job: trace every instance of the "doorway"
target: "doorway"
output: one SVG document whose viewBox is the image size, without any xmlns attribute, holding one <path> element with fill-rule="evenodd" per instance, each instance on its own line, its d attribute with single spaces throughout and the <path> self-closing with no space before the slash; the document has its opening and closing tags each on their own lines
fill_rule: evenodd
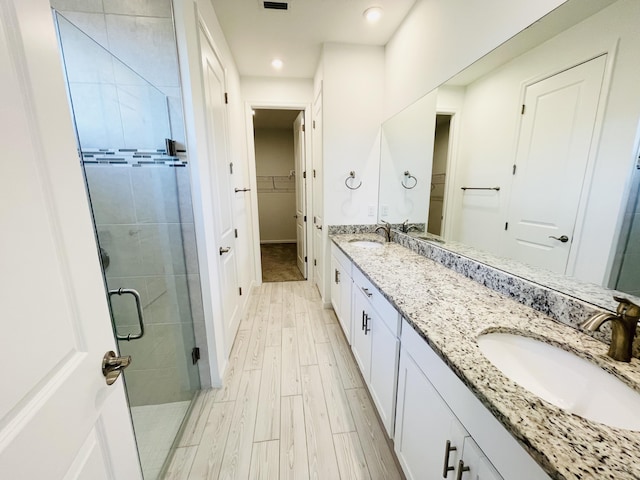
<svg viewBox="0 0 640 480">
<path fill-rule="evenodd" d="M 299 110 L 271 109 L 253 109 L 253 119 L 260 245 L 263 282 L 299 281 L 306 279 L 306 214 L 304 160 L 305 151 L 304 136 L 304 112 Z"/>
<path fill-rule="evenodd" d="M 205 321 L 198 313 L 202 310 L 194 224 L 191 201 L 189 163 L 182 143 L 171 140 L 174 134 L 184 137 L 170 111 L 171 98 L 104 47 L 63 14 L 56 12 L 55 16 L 71 109 L 102 266 L 106 296 L 109 302 L 114 334 L 120 355 L 130 355 L 133 361 L 124 373 L 125 386 L 141 464 L 145 480 L 160 478 L 190 404 L 201 385 L 198 366 L 199 351 L 194 334 L 194 320 Z"/>
<path fill-rule="evenodd" d="M 436 116 L 433 157 L 429 207 L 427 228 L 427 232 L 435 235 L 442 236 L 443 232 L 444 209 L 445 199 L 446 175 L 448 165 L 449 155 L 450 135 L 452 116 L 451 114 L 437 114 Z"/>
</svg>

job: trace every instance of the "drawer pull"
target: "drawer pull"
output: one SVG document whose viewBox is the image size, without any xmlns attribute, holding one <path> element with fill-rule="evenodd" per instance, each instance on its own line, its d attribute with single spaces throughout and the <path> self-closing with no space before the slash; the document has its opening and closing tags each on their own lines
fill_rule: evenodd
<svg viewBox="0 0 640 480">
<path fill-rule="evenodd" d="M 450 452 L 452 451 L 456 451 L 457 447 L 451 445 L 451 441 L 447 439 L 445 447 L 444 461 L 443 470 L 443 478 L 447 478 L 449 470 L 450 471 L 456 470 L 454 466 L 449 466 Z"/>
<path fill-rule="evenodd" d="M 365 329 L 365 325 L 366 319 L 365 321 L 366 314 L 364 310 L 362 312 L 362 323 L 361 330 L 363 330 Z"/>
<path fill-rule="evenodd" d="M 336 268 L 335 270 L 335 283 L 338 284 L 340 283 L 340 279 L 339 277 L 340 273 Z"/>
<path fill-rule="evenodd" d="M 367 297 L 371 297 L 373 295 L 368 289 L 363 287 L 362 290 L 367 296 Z"/>
<path fill-rule="evenodd" d="M 369 324 L 370 317 L 369 316 L 365 314 L 364 332 L 365 336 L 371 330 L 368 324 Z"/>
<path fill-rule="evenodd" d="M 460 459 L 458 466 L 458 470 L 456 478 L 456 480 L 462 480 L 462 476 L 463 472 L 465 472 L 470 471 L 470 467 L 464 465 L 464 461 Z"/>
</svg>

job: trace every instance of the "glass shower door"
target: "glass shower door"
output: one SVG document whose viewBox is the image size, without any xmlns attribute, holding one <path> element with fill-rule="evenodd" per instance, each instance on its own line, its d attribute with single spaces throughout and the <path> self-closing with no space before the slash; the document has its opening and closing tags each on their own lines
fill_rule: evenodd
<svg viewBox="0 0 640 480">
<path fill-rule="evenodd" d="M 141 463 L 145 480 L 159 478 L 194 395 L 201 388 L 197 361 L 199 356 L 194 333 L 194 318 L 203 319 L 191 198 L 189 165 L 185 154 L 176 155 L 168 138 L 172 137 L 169 103 L 165 95 L 56 11 L 56 17 L 69 94 L 102 263 L 106 289 L 120 355 L 131 355 L 133 361 L 123 374 Z"/>
</svg>

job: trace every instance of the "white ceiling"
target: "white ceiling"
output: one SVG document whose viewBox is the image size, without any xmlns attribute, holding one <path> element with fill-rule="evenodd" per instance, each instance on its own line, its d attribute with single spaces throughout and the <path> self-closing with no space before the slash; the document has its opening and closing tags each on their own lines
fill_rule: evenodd
<svg viewBox="0 0 640 480">
<path fill-rule="evenodd" d="M 414 4 L 416 0 L 289 0 L 289 10 L 264 10 L 262 0 L 211 0 L 241 76 L 255 76 L 313 78 L 318 64 L 322 43 L 333 42 L 381 46 L 386 44 Z M 375 24 L 370 24 L 363 18 L 363 13 L 369 6 L 382 6 L 384 16 Z M 271 66 L 271 61 L 277 57 L 284 61 L 284 67 L 278 71 Z"/>
</svg>

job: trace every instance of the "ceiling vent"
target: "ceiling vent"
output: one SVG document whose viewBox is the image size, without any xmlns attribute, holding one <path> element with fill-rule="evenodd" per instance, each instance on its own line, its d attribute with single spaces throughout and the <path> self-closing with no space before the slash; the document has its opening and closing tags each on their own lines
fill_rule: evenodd
<svg viewBox="0 0 640 480">
<path fill-rule="evenodd" d="M 279 2 L 269 1 L 265 1 L 264 0 L 263 5 L 265 9 L 282 10 L 288 10 L 289 6 L 288 2 Z"/>
</svg>

